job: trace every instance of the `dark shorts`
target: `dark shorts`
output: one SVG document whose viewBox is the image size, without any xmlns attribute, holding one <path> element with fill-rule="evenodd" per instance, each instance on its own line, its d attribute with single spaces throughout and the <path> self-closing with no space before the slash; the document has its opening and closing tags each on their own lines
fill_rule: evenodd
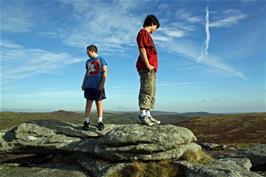
<svg viewBox="0 0 266 177">
<path fill-rule="evenodd" d="M 98 89 L 89 88 L 85 88 L 84 93 L 84 97 L 88 100 L 97 101 L 106 99 L 105 91 L 103 88 L 103 91 L 99 91 Z"/>
</svg>

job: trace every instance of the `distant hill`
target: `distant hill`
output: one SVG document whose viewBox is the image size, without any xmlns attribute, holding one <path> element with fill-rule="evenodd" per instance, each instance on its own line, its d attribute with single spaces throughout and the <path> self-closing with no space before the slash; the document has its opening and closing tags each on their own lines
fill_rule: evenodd
<svg viewBox="0 0 266 177">
<path fill-rule="evenodd" d="M 205 116 L 214 115 L 218 115 L 216 114 L 205 112 L 188 112 L 186 113 L 179 113 L 180 115 L 189 116 Z"/>
</svg>

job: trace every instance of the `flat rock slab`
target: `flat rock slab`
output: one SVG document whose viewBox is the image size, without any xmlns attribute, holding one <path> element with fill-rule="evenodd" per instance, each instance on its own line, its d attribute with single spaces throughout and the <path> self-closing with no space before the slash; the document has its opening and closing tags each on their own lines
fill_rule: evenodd
<svg viewBox="0 0 266 177">
<path fill-rule="evenodd" d="M 177 159 L 183 155 L 187 150 L 192 151 L 197 151 L 201 149 L 201 147 L 195 143 L 196 138 L 192 132 L 188 129 L 183 127 L 171 125 L 163 125 L 150 127 L 137 124 L 122 125 L 106 124 L 106 128 L 102 131 L 98 131 L 95 126 L 90 127 L 88 131 L 82 130 L 82 125 L 77 125 L 66 122 L 53 120 L 39 120 L 20 124 L 20 125 L 7 131 L 2 131 L 0 135 L 0 153 L 50 153 L 63 151 L 66 152 L 83 152 L 112 161 L 141 160 L 152 160 Z"/>
</svg>

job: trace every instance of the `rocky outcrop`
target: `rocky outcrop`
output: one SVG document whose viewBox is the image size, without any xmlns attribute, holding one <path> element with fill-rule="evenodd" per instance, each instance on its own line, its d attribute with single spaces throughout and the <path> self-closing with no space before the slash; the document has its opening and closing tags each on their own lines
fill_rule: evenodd
<svg viewBox="0 0 266 177">
<path fill-rule="evenodd" d="M 249 148 L 242 149 L 237 151 L 236 156 L 241 157 L 241 158 L 245 157 L 250 159 L 254 167 L 255 166 L 264 166 L 265 169 L 266 167 L 266 144 L 257 144 L 259 145 L 255 145 Z"/>
<path fill-rule="evenodd" d="M 86 177 L 89 176 L 85 173 L 76 168 L 74 168 L 71 166 L 67 166 L 63 165 L 63 166 L 53 164 L 53 165 L 44 166 L 34 167 L 27 167 L 12 165 L 0 165 L 0 177 L 50 177 Z"/>
<path fill-rule="evenodd" d="M 205 145 L 201 147 L 208 149 L 206 150 L 210 150 L 209 153 L 211 153 L 213 157 L 215 157 L 217 159 L 234 158 L 243 159 L 248 159 L 251 161 L 252 165 L 251 169 L 257 171 L 257 172 L 266 176 L 266 144 L 259 144 L 249 145 L 249 147 L 243 148 L 232 147 L 232 145 L 228 146 L 229 145 L 222 145 L 216 146 L 212 144 L 207 146 Z M 218 147 L 226 147 L 225 149 L 217 148 Z M 214 148 L 209 148 L 212 147 Z"/>
<path fill-rule="evenodd" d="M 197 174 L 205 177 L 217 175 L 235 177 L 237 173 L 240 176 L 253 176 L 258 175 L 249 171 L 251 165 L 249 159 L 239 159 L 235 161 L 231 159 L 215 160 L 208 164 L 200 164 L 200 158 L 197 157 L 197 163 L 185 161 L 186 154 L 198 154 L 202 147 L 196 143 L 196 138 L 192 132 L 186 128 L 172 125 L 163 125 L 150 127 L 136 124 L 124 125 L 116 125 L 108 124 L 103 131 L 99 131 L 93 126 L 87 131 L 83 131 L 81 125 L 77 125 L 66 122 L 51 120 L 39 120 L 21 124 L 8 130 L 0 130 L 0 156 L 7 153 L 13 155 L 8 159 L 2 156 L 0 170 L 4 176 L 10 173 L 8 164 L 18 164 L 18 166 L 11 168 L 19 170 L 17 173 L 13 171 L 12 176 L 16 176 L 16 174 L 22 174 L 25 169 L 19 166 L 20 163 L 31 167 L 32 170 L 42 170 L 44 174 L 58 173 L 58 176 L 66 174 L 70 166 L 75 168 L 70 171 L 69 176 L 93 176 L 91 177 L 114 176 L 117 174 L 124 176 L 129 173 L 139 173 L 140 166 L 143 166 L 149 170 L 154 166 L 147 164 L 167 161 L 167 165 L 160 165 L 157 167 L 165 166 L 166 171 L 170 171 L 168 165 L 171 165 L 173 174 L 183 174 L 183 176 L 192 176 Z M 37 160 L 41 165 L 37 164 L 35 159 L 33 163 L 29 163 L 33 157 L 27 157 L 23 160 L 19 160 L 16 154 L 30 154 L 37 155 Z M 40 176 L 42 176 L 42 172 L 35 172 Z M 27 173 L 29 177 L 35 176 Z M 159 169 L 158 173 L 164 171 Z"/>
<path fill-rule="evenodd" d="M 157 126 L 149 127 L 135 124 L 127 125 L 107 125 L 103 132 L 97 131 L 94 126 L 88 131 L 83 131 L 80 126 L 64 122 L 54 121 L 33 121 L 28 123 L 24 123 L 13 129 L 7 132 L 2 134 L 0 145 L 0 152 L 19 153 L 41 153 L 66 152 L 80 152 L 87 153 L 94 156 L 112 161 L 139 160 L 152 160 L 177 159 L 182 156 L 185 151 L 197 151 L 201 149 L 201 147 L 195 143 L 196 138 L 191 131 L 183 127 L 179 127 L 171 125 Z"/>
<path fill-rule="evenodd" d="M 186 177 L 260 177 L 262 176 L 258 174 L 253 172 L 250 172 L 249 169 L 251 166 L 250 160 L 246 159 L 221 159 L 219 160 L 215 160 L 210 164 L 193 164 L 189 162 L 185 161 L 177 162 L 177 164 L 179 164 L 183 167 L 185 171 Z"/>
</svg>

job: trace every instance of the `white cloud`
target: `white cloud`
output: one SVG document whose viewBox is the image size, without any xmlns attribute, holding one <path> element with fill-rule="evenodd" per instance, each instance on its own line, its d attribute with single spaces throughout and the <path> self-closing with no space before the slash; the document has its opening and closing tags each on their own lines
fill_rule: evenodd
<svg viewBox="0 0 266 177">
<path fill-rule="evenodd" d="M 6 1 L 2 2 L 1 0 L 1 13 L 0 11 L 1 17 L 1 32 L 30 32 L 31 30 L 32 24 L 33 26 L 31 19 L 30 12 L 26 11 L 23 5 L 19 3 L 16 1 Z"/>
<path fill-rule="evenodd" d="M 163 35 L 160 35 L 158 34 L 153 36 L 153 40 L 161 42 L 167 41 L 171 40 L 171 38 L 167 36 Z"/>
<path fill-rule="evenodd" d="M 178 42 L 174 40 L 170 40 L 166 42 L 159 42 L 160 47 L 167 49 L 170 52 L 174 52 L 183 57 L 190 60 L 197 62 L 198 58 L 201 52 L 200 50 L 200 46 L 194 42 L 189 40 L 179 40 Z M 246 76 L 241 72 L 234 68 L 222 62 L 221 58 L 211 53 L 209 53 L 209 55 L 205 57 L 200 64 L 206 65 L 207 66 L 213 69 L 226 74 L 236 76 L 241 78 L 242 79 L 247 80 Z"/>
<path fill-rule="evenodd" d="M 162 82 L 164 83 L 160 83 L 156 86 L 161 87 L 167 87 L 167 88 L 172 87 L 176 87 L 185 86 L 183 87 L 195 85 L 195 83 L 189 82 L 178 82 L 172 83 L 168 82 L 170 83 L 166 82 Z"/>
<path fill-rule="evenodd" d="M 53 73 L 53 74 L 57 73 L 59 68 L 69 64 L 81 62 L 82 60 L 76 57 L 71 56 L 67 53 L 56 53 L 40 49 L 28 49 L 14 43 L 8 41 L 4 41 L 1 45 L 1 59 L 2 75 L 1 80 L 5 83 L 15 82 L 17 80 L 28 77 L 38 74 L 43 73 Z"/>
<path fill-rule="evenodd" d="M 186 33 L 185 31 L 177 28 L 171 27 L 164 27 L 162 28 L 158 28 L 160 29 L 159 33 L 162 33 L 167 36 L 171 37 L 180 38 L 185 37 Z"/>
<path fill-rule="evenodd" d="M 19 49 L 23 48 L 23 46 L 16 44 L 6 40 L 1 39 L 0 47 L 3 48 L 10 48 Z"/>
<path fill-rule="evenodd" d="M 184 9 L 181 9 L 176 12 L 176 16 L 181 19 L 186 21 L 186 22 L 194 24 L 197 23 L 201 22 L 201 18 L 198 16 L 193 16 L 191 12 Z"/>
<path fill-rule="evenodd" d="M 74 11 L 73 13 L 79 15 L 79 19 L 76 19 L 78 24 L 75 28 L 68 29 L 68 33 L 67 31 L 62 38 L 65 45 L 82 48 L 88 44 L 93 43 L 99 46 L 99 48 L 103 47 L 107 50 L 120 50 L 121 52 L 125 51 L 125 47 L 130 45 L 135 42 L 135 40 L 139 26 L 143 19 L 140 19 L 133 14 L 133 10 L 135 10 L 139 3 L 131 1 L 118 1 L 107 3 L 102 3 L 100 2 L 95 5 L 95 2 L 89 2 L 91 7 L 84 11 L 82 6 L 78 2 L 74 1 L 67 1 L 67 4 L 72 6 Z"/>
<path fill-rule="evenodd" d="M 223 10 L 222 14 L 214 18 L 214 20 L 211 20 L 210 25 L 208 26 L 213 27 L 230 27 L 234 25 L 239 23 L 239 21 L 244 19 L 248 16 L 238 9 L 229 9 L 224 11 Z"/>
<path fill-rule="evenodd" d="M 210 39 L 211 37 L 209 29 L 209 14 L 208 5 L 206 8 L 205 23 L 205 28 L 206 38 L 204 42 L 204 50 L 203 50 L 201 55 L 198 58 L 198 62 L 202 61 L 200 60 L 207 57 L 208 55 L 208 51 Z"/>
</svg>

